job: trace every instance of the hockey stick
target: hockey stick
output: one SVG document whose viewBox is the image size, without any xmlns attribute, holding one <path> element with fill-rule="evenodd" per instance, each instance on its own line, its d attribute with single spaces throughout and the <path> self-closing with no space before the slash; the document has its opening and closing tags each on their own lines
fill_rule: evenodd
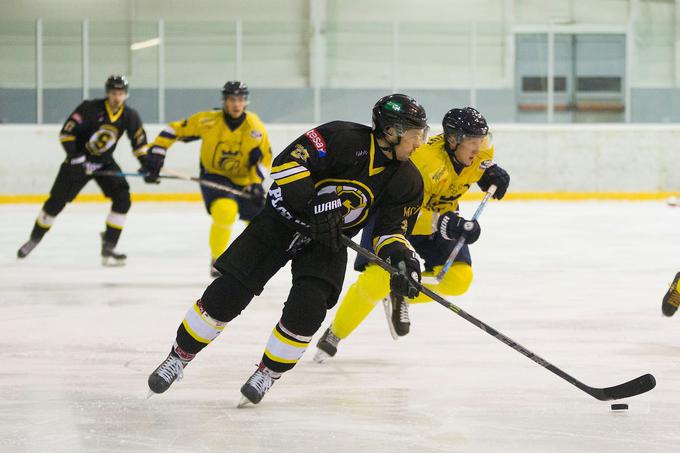
<svg viewBox="0 0 680 453">
<path fill-rule="evenodd" d="M 590 387 L 534 353 L 480 320 L 471 315 L 426 287 L 418 284 L 419 290 L 432 299 L 505 344 L 588 394 L 601 401 L 615 400 L 629 397 L 644 393 L 653 389 L 657 382 L 652 374 L 646 374 L 624 383 L 615 386 L 603 388 Z M 346 236 L 342 236 L 342 240 L 345 245 L 384 269 L 391 274 L 398 272 L 398 270 L 374 254 L 354 242 Z"/>
<path fill-rule="evenodd" d="M 252 199 L 252 196 L 242 191 L 232 188 L 228 186 L 199 178 L 187 175 L 171 170 L 169 171 L 163 168 L 163 172 L 168 173 L 168 174 L 157 176 L 162 179 L 166 179 L 183 180 L 196 182 L 201 185 L 232 194 L 247 199 Z M 131 173 L 112 171 L 96 171 L 91 174 L 95 176 L 133 177 L 145 177 L 145 173 Z"/>
<path fill-rule="evenodd" d="M 144 177 L 147 175 L 143 173 L 133 173 L 113 171 L 103 170 L 101 171 L 96 171 L 92 173 L 92 176 L 103 176 L 124 177 Z M 180 178 L 173 176 L 159 175 L 159 178 L 166 179 L 180 179 Z"/>
<path fill-rule="evenodd" d="M 435 278 L 437 282 L 440 282 L 453 264 L 455 259 L 464 245 L 465 241 L 465 237 L 461 236 L 458 240 L 442 268 Z M 497 186 L 492 184 L 489 188 L 483 199 L 472 216 L 471 221 L 477 220 L 477 219 L 481 214 L 487 202 L 495 193 L 497 189 Z"/>
<path fill-rule="evenodd" d="M 161 175 L 161 177 L 169 175 L 174 178 L 183 180 L 196 182 L 200 185 L 227 192 L 246 199 L 253 199 L 252 195 L 241 190 L 235 189 L 228 186 L 196 177 L 174 170 L 164 168 L 160 171 L 166 175 Z"/>
</svg>

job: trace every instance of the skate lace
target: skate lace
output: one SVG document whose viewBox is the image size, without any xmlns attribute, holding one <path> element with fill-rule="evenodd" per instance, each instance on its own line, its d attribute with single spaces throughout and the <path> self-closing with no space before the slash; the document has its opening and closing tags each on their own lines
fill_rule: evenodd
<svg viewBox="0 0 680 453">
<path fill-rule="evenodd" d="M 248 385 L 254 387 L 258 392 L 262 394 L 266 392 L 273 384 L 273 378 L 268 374 L 258 370 L 251 377 L 248 381 Z"/>
<path fill-rule="evenodd" d="M 401 323 L 402 322 L 406 323 L 410 322 L 409 317 L 408 307 L 408 303 L 406 301 L 402 300 L 397 302 L 398 304 L 399 319 Z"/>
<path fill-rule="evenodd" d="M 166 382 L 171 383 L 176 376 L 177 382 L 183 378 L 183 365 L 181 361 L 175 357 L 169 356 L 158 369 L 158 375 L 162 377 Z"/>
<path fill-rule="evenodd" d="M 331 344 L 332 346 L 337 347 L 340 340 L 339 336 L 338 338 L 330 329 L 328 331 L 325 339 L 327 343 Z"/>
</svg>

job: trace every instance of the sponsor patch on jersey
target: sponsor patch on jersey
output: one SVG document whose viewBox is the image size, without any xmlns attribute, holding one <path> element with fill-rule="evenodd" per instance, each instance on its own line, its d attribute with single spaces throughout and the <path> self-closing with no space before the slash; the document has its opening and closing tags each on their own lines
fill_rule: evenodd
<svg viewBox="0 0 680 453">
<path fill-rule="evenodd" d="M 311 141 L 318 153 L 319 157 L 325 157 L 327 150 L 326 144 L 323 138 L 319 132 L 315 128 L 303 134 Z"/>
<path fill-rule="evenodd" d="M 72 119 L 77 123 L 79 124 L 82 123 L 82 117 L 78 112 L 74 112 L 71 116 L 71 120 Z"/>
<path fill-rule="evenodd" d="M 250 130 L 250 136 L 257 139 L 262 138 L 262 136 L 263 136 L 261 132 L 256 130 L 252 130 L 251 132 Z"/>
<path fill-rule="evenodd" d="M 494 165 L 494 162 L 491 160 L 485 160 L 480 163 L 480 169 L 485 170 L 489 168 Z"/>
</svg>

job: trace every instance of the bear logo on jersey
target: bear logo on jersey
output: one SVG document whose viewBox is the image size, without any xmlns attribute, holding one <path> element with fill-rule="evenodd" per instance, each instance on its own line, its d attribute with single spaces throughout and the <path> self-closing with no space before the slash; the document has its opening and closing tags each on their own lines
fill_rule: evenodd
<svg viewBox="0 0 680 453">
<path fill-rule="evenodd" d="M 344 228 L 350 228 L 358 225 L 364 221 L 372 204 L 374 199 L 372 191 L 366 186 L 356 181 L 333 179 L 323 180 L 316 184 L 317 190 L 319 195 L 327 193 L 336 193 L 340 199 L 345 210 L 343 214 Z"/>
</svg>

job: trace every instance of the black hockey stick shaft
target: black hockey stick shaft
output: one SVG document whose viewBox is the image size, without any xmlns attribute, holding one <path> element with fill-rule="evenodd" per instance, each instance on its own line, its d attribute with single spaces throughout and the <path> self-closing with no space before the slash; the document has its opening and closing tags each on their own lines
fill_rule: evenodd
<svg viewBox="0 0 680 453">
<path fill-rule="evenodd" d="M 225 192 L 230 193 L 243 198 L 250 199 L 253 197 L 247 193 L 240 190 L 234 189 L 228 186 L 211 181 L 208 181 L 197 177 L 171 174 L 172 175 L 159 175 L 158 177 L 162 179 L 184 180 L 196 182 L 201 185 Z M 145 177 L 145 173 L 130 173 L 104 170 L 102 171 L 98 171 L 92 172 L 93 176 L 103 176 L 126 177 Z"/>
<path fill-rule="evenodd" d="M 503 343 L 585 392 L 601 401 L 607 401 L 630 397 L 652 390 L 656 384 L 655 377 L 649 373 L 627 382 L 612 387 L 602 388 L 590 387 L 526 348 L 477 318 L 466 312 L 423 285 L 418 285 L 420 291 L 441 305 L 447 308 Z M 347 237 L 342 235 L 342 240 L 345 245 L 379 266 L 391 274 L 400 272 L 373 253 L 357 244 Z"/>
</svg>

